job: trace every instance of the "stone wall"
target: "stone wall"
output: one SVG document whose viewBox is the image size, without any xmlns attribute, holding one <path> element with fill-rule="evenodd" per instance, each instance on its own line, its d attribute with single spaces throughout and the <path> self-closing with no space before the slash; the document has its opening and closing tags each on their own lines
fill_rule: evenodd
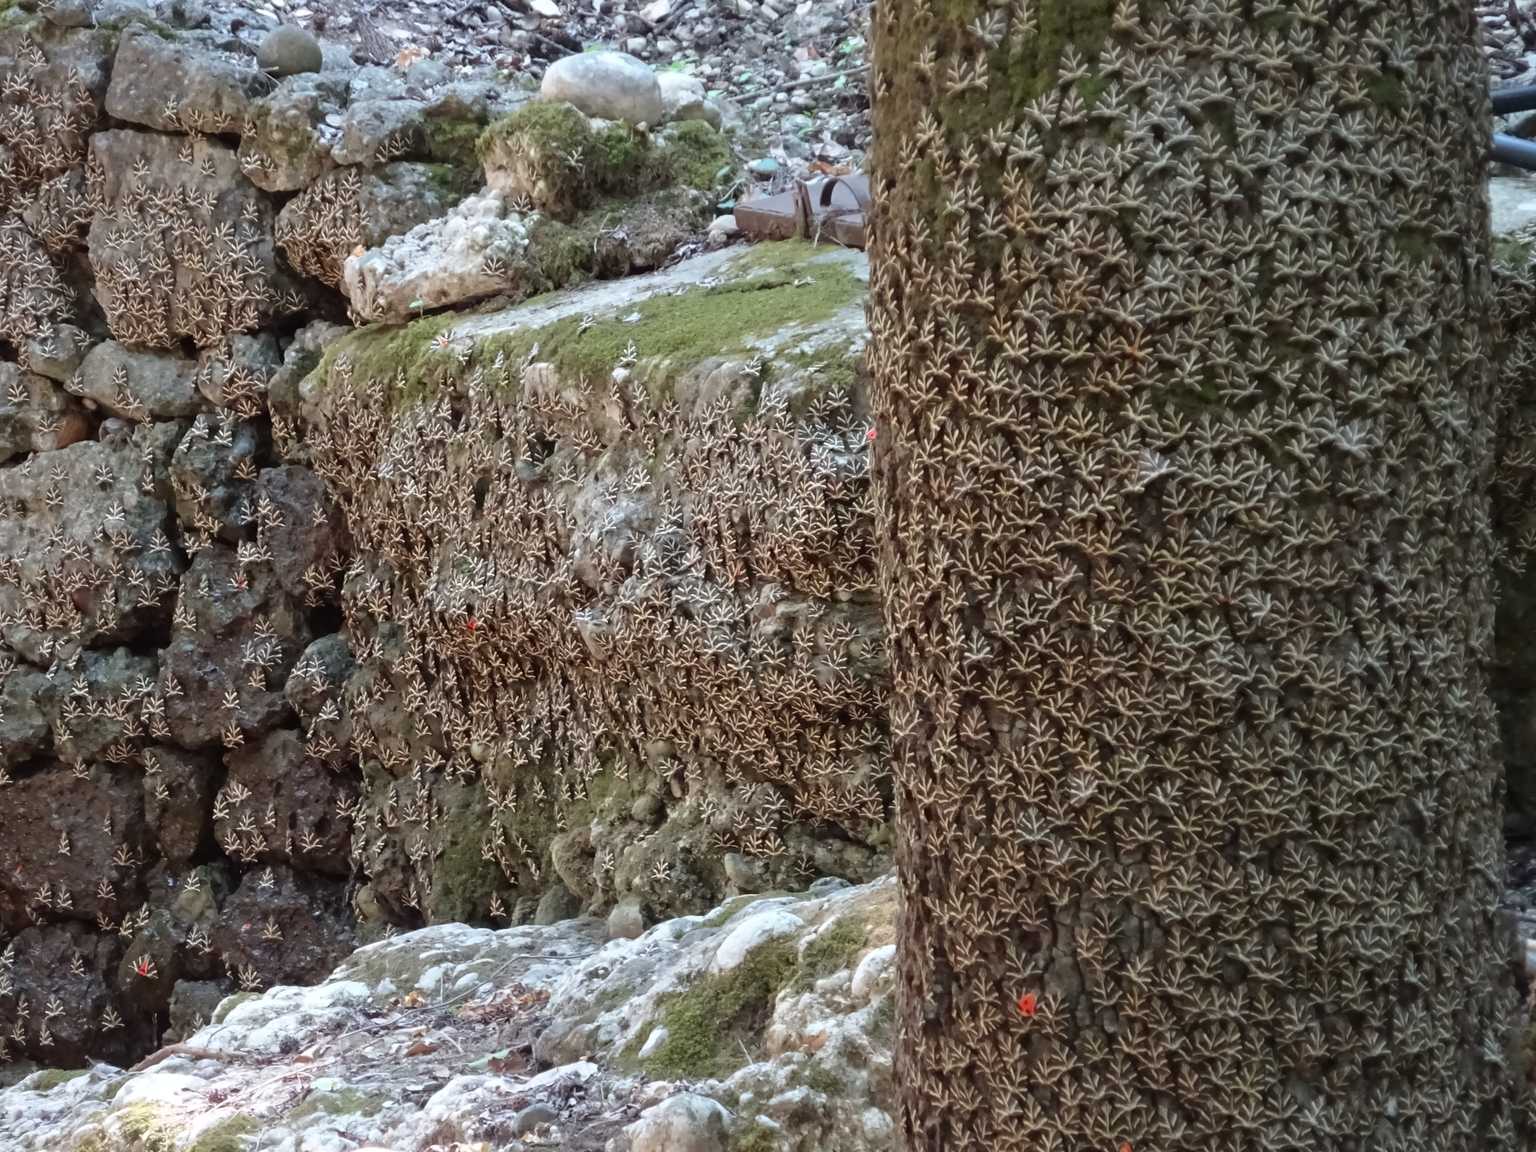
<svg viewBox="0 0 1536 1152">
<path fill-rule="evenodd" d="M 0 6 L 0 1057 L 72 1066 L 91 1056 L 123 1062 L 191 1028 L 228 991 L 318 979 L 363 938 L 441 918 L 507 921 L 607 906 L 633 890 L 637 915 L 705 905 L 727 882 L 702 817 L 675 834 L 668 818 L 703 770 L 687 753 L 727 739 L 685 732 L 675 697 L 648 702 L 672 716 L 678 769 L 658 738 L 618 749 L 604 709 L 636 707 L 590 663 L 573 620 L 622 581 L 592 518 L 612 479 L 587 478 L 597 456 L 576 456 L 583 505 L 523 479 L 518 452 L 560 455 L 564 432 L 506 395 L 474 407 L 370 408 L 366 385 L 393 382 L 417 329 L 358 334 L 357 352 L 383 342 L 389 374 L 356 369 L 348 385 L 336 357 L 303 383 L 354 320 L 488 301 L 490 309 L 572 281 L 642 271 L 703 234 L 714 202 L 698 172 L 730 151 L 697 122 L 644 132 L 577 119 L 612 162 L 559 220 L 512 176 L 487 189 L 476 142 L 531 96 L 488 79 L 359 67 L 327 49 L 323 69 L 275 80 L 235 40 L 164 25 L 123 3 L 114 19 L 80 26 L 72 6 Z M 465 629 L 460 566 L 472 555 L 479 594 L 494 556 L 481 543 L 544 546 L 517 559 L 523 577 L 554 582 L 544 615 L 521 625 L 488 598 Z M 854 716 L 876 761 L 875 688 L 841 683 L 772 718 L 811 745 Z M 801 625 L 814 606 L 785 584 L 762 626 L 781 635 L 871 627 L 868 595 Z M 762 795 L 738 838 L 743 853 L 780 851 L 783 802 Z M 860 781 L 828 788 L 853 834 L 878 827 L 883 799 Z M 777 870 L 870 872 L 878 855 L 850 845 Z M 365 451 L 418 468 L 423 497 L 359 472 Z M 659 490 L 687 484 L 632 444 L 622 449 L 624 476 L 648 467 Z M 530 357 L 502 376 L 545 379 L 551 406 L 570 382 Z M 696 477 L 711 466 L 683 429 L 670 441 Z M 466 418 L 524 432 L 475 440 L 461 428 Z M 683 611 L 717 612 L 700 574 Z M 730 777 L 772 791 L 738 753 Z M 829 600 L 843 573 L 827 558 L 819 597 Z M 728 690 L 701 662 L 697 690 Z M 372 515 L 390 501 L 408 535 Z M 676 659 L 697 657 L 700 638 L 677 639 Z M 490 451 L 511 473 L 460 457 Z M 626 851 L 645 839 L 644 880 Z M 804 652 L 783 674 L 807 676 Z"/>
</svg>

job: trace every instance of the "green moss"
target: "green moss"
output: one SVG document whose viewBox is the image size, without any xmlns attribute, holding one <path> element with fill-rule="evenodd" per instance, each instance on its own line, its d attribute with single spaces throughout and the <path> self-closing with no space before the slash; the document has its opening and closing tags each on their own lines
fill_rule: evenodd
<svg viewBox="0 0 1536 1152">
<path fill-rule="evenodd" d="M 178 39 L 175 30 L 142 11 L 131 10 L 118 19 L 103 21 L 96 25 L 97 29 L 118 33 L 122 33 L 134 28 L 141 29 L 165 41 L 172 42 Z"/>
<path fill-rule="evenodd" d="M 896 1026 L 896 1003 L 894 995 L 885 995 L 873 1008 L 868 1029 L 868 1036 L 877 1043 L 891 1041 L 894 1037 Z"/>
<path fill-rule="evenodd" d="M 734 970 L 703 976 L 690 988 L 665 1000 L 660 1021 L 667 1035 L 654 1053 L 643 1061 L 645 1073 L 658 1078 L 685 1078 L 724 1077 L 742 1066 L 751 1047 L 758 1043 L 771 1013 L 774 998 L 796 966 L 794 946 L 783 940 L 771 940 L 752 950 Z"/>
<path fill-rule="evenodd" d="M 818 324 L 863 299 L 865 285 L 846 264 L 825 260 L 826 252 L 799 241 L 759 246 L 777 250 L 769 255 L 750 254 L 731 263 L 730 272 L 743 273 L 725 284 L 645 300 L 623 313 L 587 325 L 575 314 L 541 327 L 505 332 L 476 341 L 475 355 L 485 364 L 501 353 L 509 364 L 521 364 L 536 344 L 540 355 L 572 379 L 607 377 L 632 340 L 640 356 L 641 381 L 664 391 L 670 367 L 688 367 L 711 358 L 751 357 L 750 342 L 788 328 Z M 340 356 L 350 359 L 354 388 L 377 378 L 392 388 L 392 403 L 403 405 L 436 395 L 445 380 L 461 374 L 457 352 L 432 346 L 439 335 L 452 328 L 459 316 L 446 312 L 401 325 L 371 325 L 347 334 L 327 349 L 316 371 L 334 385 L 333 369 Z M 567 225 L 545 219 L 534 226 L 535 273 L 549 283 L 569 284 L 591 272 L 593 237 L 616 221 L 596 210 Z M 802 354 L 846 382 L 857 368 L 831 353 Z"/>
<path fill-rule="evenodd" d="M 384 1099 L 348 1088 L 339 1088 L 332 1091 L 312 1091 L 304 1101 L 288 1113 L 288 1118 L 294 1120 L 317 1115 L 337 1116 L 344 1115 L 375 1116 L 382 1110 L 386 1103 Z"/>
<path fill-rule="evenodd" d="M 805 1086 L 830 1097 L 835 1097 L 840 1094 L 844 1086 L 842 1081 L 824 1065 L 814 1060 L 803 1067 L 800 1079 Z"/>
<path fill-rule="evenodd" d="M 1109 36 L 1116 0 L 1044 0 L 1037 7 L 1037 35 L 1019 46 L 1019 56 L 1009 60 L 1007 46 L 999 49 L 1001 59 L 993 62 L 1006 70 L 1010 83 L 1009 109 L 993 109 L 998 112 L 1015 110 L 1035 99 L 1057 80 L 1062 51 L 1071 43 L 1087 60 L 1093 60 Z"/>
<path fill-rule="evenodd" d="M 587 145 L 591 137 L 590 124 L 586 117 L 572 105 L 562 102 L 533 101 L 523 105 L 511 113 L 490 123 L 476 139 L 477 153 L 482 160 L 497 147 L 519 137 L 536 146 L 565 150 Z"/>
<path fill-rule="evenodd" d="M 836 921 L 817 935 L 805 948 L 800 957 L 795 983 L 797 988 L 803 990 L 811 988 L 816 981 L 850 967 L 868 939 L 868 928 L 860 919 L 849 916 Z"/>
<path fill-rule="evenodd" d="M 318 368 L 323 380 L 331 380 L 331 371 L 339 357 L 346 356 L 352 365 L 354 386 L 375 379 L 391 384 L 403 379 L 404 389 L 398 399 L 407 400 L 426 393 L 437 378 L 433 368 L 447 369 L 454 363 L 452 355 L 432 347 L 439 334 L 451 328 L 458 317 L 452 312 L 422 318 L 404 325 L 373 324 L 349 333 L 327 349 Z"/>
<path fill-rule="evenodd" d="M 592 177 L 598 187 L 609 192 L 629 193 L 651 186 L 661 178 L 662 173 L 655 150 L 649 137 L 623 122 L 612 122 L 591 136 Z"/>
<path fill-rule="evenodd" d="M 620 1007 L 634 997 L 635 991 L 633 986 L 621 982 L 606 988 L 592 1002 L 593 1018 Z"/>
<path fill-rule="evenodd" d="M 158 1108 L 152 1104 L 146 1102 L 129 1105 L 118 1113 L 120 1134 L 128 1140 L 138 1142 L 140 1152 L 175 1152 L 175 1139 L 168 1124 L 162 1117 Z"/>
<path fill-rule="evenodd" d="M 773 1132 L 764 1125 L 753 1123 L 732 1136 L 728 1152 L 778 1152 L 781 1146 Z"/>
<path fill-rule="evenodd" d="M 535 220 L 530 231 L 528 248 L 535 276 L 547 290 L 579 283 L 590 271 L 593 255 L 593 238 L 588 227 L 577 221 L 568 224 L 540 215 Z"/>
<path fill-rule="evenodd" d="M 755 894 L 746 894 L 740 896 L 732 897 L 704 919 L 702 926 L 706 928 L 714 929 L 722 927 L 734 916 L 751 903 L 768 897 Z"/>
<path fill-rule="evenodd" d="M 676 183 L 708 193 L 714 193 L 721 182 L 722 171 L 728 174 L 734 166 L 735 158 L 727 141 L 722 134 L 703 121 L 689 121 L 678 125 L 669 132 L 663 150 L 669 178 Z"/>
<path fill-rule="evenodd" d="M 253 992 L 240 992 L 227 997 L 220 1001 L 214 1011 L 211 1022 L 213 1024 L 221 1024 L 234 1009 L 247 1002 L 259 998 L 261 994 Z"/>
<path fill-rule="evenodd" d="M 423 144 L 427 157 L 434 162 L 451 166 L 460 171 L 467 179 L 472 172 L 476 180 L 480 171 L 478 142 L 487 125 L 480 120 L 444 118 L 427 118 L 423 126 Z"/>
<path fill-rule="evenodd" d="M 257 1122 L 251 1117 L 235 1116 L 215 1124 L 201 1133 L 186 1152 L 245 1152 L 247 1138 L 258 1134 Z"/>
<path fill-rule="evenodd" d="M 38 1075 L 31 1085 L 29 1090 L 40 1093 L 46 1093 L 66 1083 L 88 1074 L 88 1069 L 71 1070 L 55 1069 L 48 1069 Z"/>
<path fill-rule="evenodd" d="M 441 850 L 433 865 L 431 898 L 428 910 L 431 922 L 463 921 L 483 921 L 487 915 L 491 899 L 505 888 L 504 878 L 498 865 L 482 856 L 482 840 L 485 833 L 488 809 L 480 787 L 439 790 L 437 794 L 445 809 L 434 825 L 433 834 Z M 546 818 L 537 822 L 546 829 L 545 838 L 552 833 L 552 821 Z M 518 804 L 518 814 L 535 806 Z"/>
<path fill-rule="evenodd" d="M 693 364 L 715 357 L 751 354 L 749 342 L 789 327 L 823 322 L 862 297 L 865 285 L 845 266 L 824 263 L 737 279 L 711 288 L 695 288 L 681 294 L 644 300 L 626 314 L 628 320 L 615 317 L 596 321 L 584 329 L 581 317 L 570 316 L 542 328 L 509 333 L 486 341 L 481 349 L 504 353 L 510 362 L 519 363 L 537 343 L 542 356 L 571 378 L 603 378 L 613 369 L 632 341 L 646 372 L 662 364 Z"/>
<path fill-rule="evenodd" d="M 466 170 L 447 163 L 430 163 L 425 166 L 427 177 L 435 188 L 445 196 L 457 199 L 475 190 L 474 186 L 478 181 L 478 168 L 473 169 L 477 176 L 469 177 Z"/>
</svg>

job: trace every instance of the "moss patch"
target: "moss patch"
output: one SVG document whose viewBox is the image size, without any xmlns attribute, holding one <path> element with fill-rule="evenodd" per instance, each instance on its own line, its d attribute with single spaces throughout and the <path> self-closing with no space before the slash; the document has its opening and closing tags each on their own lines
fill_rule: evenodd
<svg viewBox="0 0 1536 1152">
<path fill-rule="evenodd" d="M 232 1116 L 217 1122 L 200 1133 L 191 1144 L 183 1147 L 180 1139 L 185 1133 L 185 1126 L 174 1123 L 162 1115 L 155 1105 L 147 1103 L 129 1105 L 119 1113 L 119 1133 L 128 1140 L 138 1142 L 133 1152 L 244 1152 L 250 1138 L 259 1134 L 259 1126 L 254 1118 L 246 1116 Z"/>
<path fill-rule="evenodd" d="M 374 324 L 351 332 L 327 349 L 317 370 L 327 382 L 338 358 L 345 356 L 352 365 L 354 382 L 359 384 L 371 380 L 382 380 L 388 385 L 401 384 L 404 395 L 396 398 L 407 399 L 425 393 L 434 375 L 431 370 L 434 364 L 445 369 L 454 363 L 450 354 L 433 347 L 433 340 L 452 327 L 458 316 L 450 312 L 424 317 L 404 325 Z"/>
<path fill-rule="evenodd" d="M 730 1152 L 779 1152 L 781 1146 L 773 1132 L 763 1125 L 754 1123 L 732 1136 L 729 1146 Z"/>
<path fill-rule="evenodd" d="M 1495 264 L 1508 267 L 1518 273 L 1524 272 L 1531 261 L 1533 246 L 1536 246 L 1536 239 L 1505 236 L 1492 238 L 1492 257 Z"/>
<path fill-rule="evenodd" d="M 709 288 L 694 288 L 681 294 L 644 300 L 620 317 L 597 320 L 584 329 L 581 317 L 570 316 L 540 328 L 507 333 L 484 341 L 481 349 L 505 354 L 509 362 L 520 363 L 536 343 L 542 358 L 550 361 L 568 378 L 606 378 L 633 342 L 641 364 L 654 368 L 658 363 L 693 364 L 714 357 L 751 356 L 750 341 L 790 327 L 822 323 L 862 297 L 865 285 L 844 266 L 825 264 L 773 271 Z"/>
<path fill-rule="evenodd" d="M 664 177 L 665 171 L 648 136 L 621 122 L 613 122 L 592 135 L 591 176 L 598 187 L 609 193 L 632 193 L 655 185 Z"/>
<path fill-rule="evenodd" d="M 1431 233 L 1427 229 L 1409 227 L 1405 227 L 1398 230 L 1394 237 L 1394 243 L 1398 250 L 1412 259 L 1421 261 L 1430 259 L 1434 253 L 1434 241 Z"/>
<path fill-rule="evenodd" d="M 714 192 L 720 184 L 722 171 L 728 175 L 736 161 L 726 139 L 708 124 L 701 121 L 689 121 L 678 125 L 669 132 L 664 148 L 664 156 L 670 178 L 676 183 L 705 192 Z"/>
<path fill-rule="evenodd" d="M 1405 87 L 1402 80 L 1398 75 L 1383 72 L 1367 80 L 1366 89 L 1370 98 L 1377 106 L 1394 111 L 1401 111 L 1406 103 Z"/>
<path fill-rule="evenodd" d="M 46 1093 L 64 1084 L 88 1074 L 88 1069 L 71 1070 L 55 1069 L 48 1069 L 38 1075 L 31 1085 L 29 1090 L 40 1093 Z"/>
<path fill-rule="evenodd" d="M 430 905 L 427 911 L 432 922 L 473 922 L 486 920 L 491 898 L 506 887 L 500 866 L 482 856 L 482 840 L 486 831 L 486 804 L 478 786 L 473 789 L 459 788 L 455 796 L 439 792 L 440 798 L 446 795 L 445 810 L 434 827 L 434 835 L 441 850 L 433 865 Z M 545 820 L 546 836 L 552 832 L 552 821 Z"/>
<path fill-rule="evenodd" d="M 428 118 L 423 125 L 423 146 L 429 160 L 455 168 L 465 180 L 478 181 L 480 170 L 478 146 L 480 137 L 486 126 L 483 122 L 471 119 L 446 118 Z"/>
<path fill-rule="evenodd" d="M 385 1100 L 347 1088 L 340 1088 L 333 1091 L 312 1091 L 301 1104 L 288 1113 L 288 1118 L 295 1120 L 318 1115 L 334 1116 L 347 1115 L 375 1116 L 385 1107 Z"/>
<path fill-rule="evenodd" d="M 239 992 L 223 999 L 216 1007 L 211 1020 L 211 1024 L 221 1024 L 235 1008 L 249 1001 L 260 998 L 260 994 L 253 992 Z"/>
<path fill-rule="evenodd" d="M 867 1035 L 877 1043 L 891 1041 L 894 1037 L 896 1026 L 896 1001 L 894 995 L 886 995 L 875 1004 L 872 1010 Z"/>
<path fill-rule="evenodd" d="M 247 1146 L 247 1138 L 258 1134 L 257 1122 L 251 1117 L 235 1116 L 213 1125 L 198 1136 L 187 1152 L 242 1152 Z"/>
<path fill-rule="evenodd" d="M 656 1051 L 642 1062 L 646 1073 L 657 1078 L 686 1078 L 723 1077 L 743 1066 L 752 1048 L 758 1044 L 771 1013 L 774 997 L 796 967 L 794 947 L 784 940 L 771 940 L 752 950 L 734 970 L 703 976 L 692 988 L 667 998 L 662 1007 L 661 1024 L 668 1032 Z"/>
<path fill-rule="evenodd" d="M 868 927 L 856 917 L 845 917 L 836 921 L 821 932 L 806 946 L 800 956 L 794 987 L 800 990 L 808 990 L 819 980 L 850 967 L 867 942 Z"/>
</svg>

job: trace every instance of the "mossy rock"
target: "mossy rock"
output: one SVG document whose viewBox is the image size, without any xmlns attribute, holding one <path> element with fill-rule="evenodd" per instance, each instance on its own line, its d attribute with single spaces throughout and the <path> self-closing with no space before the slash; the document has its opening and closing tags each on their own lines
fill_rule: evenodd
<svg viewBox="0 0 1536 1152">
<path fill-rule="evenodd" d="M 652 1054 L 640 1062 L 637 1054 L 650 1034 L 645 1032 L 635 1038 L 620 1059 L 640 1065 L 645 1074 L 655 1078 L 690 1079 L 727 1076 L 747 1063 L 748 1055 L 760 1043 L 778 993 L 797 970 L 793 943 L 777 938 L 750 950 L 739 965 L 727 972 L 706 974 L 688 989 L 663 999 L 659 1024 L 666 1029 L 666 1037 Z"/>
<path fill-rule="evenodd" d="M 129 1105 L 118 1113 L 118 1133 L 133 1144 L 128 1146 L 134 1152 L 245 1152 L 251 1141 L 261 1130 L 255 1118 L 245 1116 L 231 1116 L 217 1122 L 202 1131 L 189 1143 L 184 1143 L 189 1126 L 183 1117 L 164 1114 L 156 1105 L 146 1102 Z M 117 1145 L 105 1145 L 116 1152 Z"/>
<path fill-rule="evenodd" d="M 478 143 L 487 125 L 483 120 L 446 117 L 428 117 L 422 125 L 422 144 L 427 158 L 441 174 L 439 178 L 444 188 L 461 197 L 477 190 L 483 182 Z"/>
<path fill-rule="evenodd" d="M 663 160 L 669 179 L 675 184 L 712 194 L 728 183 L 736 164 L 736 158 L 727 139 L 704 121 L 688 121 L 669 128 L 663 138 Z"/>
<path fill-rule="evenodd" d="M 869 932 L 867 927 L 858 917 L 846 916 L 835 921 L 825 928 L 806 945 L 799 958 L 795 986 L 798 990 L 808 990 L 819 980 L 851 967 L 867 943 Z"/>
<path fill-rule="evenodd" d="M 865 284 L 845 263 L 818 259 L 819 252 L 809 245 L 789 242 L 763 246 L 778 249 L 777 264 L 732 264 L 725 283 L 642 300 L 618 314 L 588 321 L 574 314 L 544 326 L 489 336 L 479 344 L 481 356 L 503 354 L 510 363 L 520 363 L 536 344 L 541 358 L 554 364 L 564 378 L 605 379 L 632 342 L 639 356 L 638 370 L 662 381 L 677 369 L 733 357 L 752 358 L 754 342 L 785 331 L 819 325 L 863 299 Z"/>
<path fill-rule="evenodd" d="M 215 1025 L 223 1023 L 232 1012 L 242 1004 L 260 998 L 260 993 L 250 992 L 239 992 L 224 998 L 215 1009 L 210 1022 Z"/>
<path fill-rule="evenodd" d="M 515 201 L 525 201 L 532 209 L 567 220 L 590 201 L 593 193 L 593 134 L 587 117 L 570 104 L 534 102 L 491 124 L 478 139 L 477 148 L 490 187 Z"/>
<path fill-rule="evenodd" d="M 62 1069 L 47 1069 L 36 1076 L 29 1085 L 29 1090 L 39 1093 L 47 1093 L 64 1084 L 89 1074 L 89 1069 L 68 1070 Z"/>
<path fill-rule="evenodd" d="M 437 794 L 445 807 L 432 832 L 440 851 L 433 864 L 431 895 L 425 910 L 432 922 L 485 922 L 492 898 L 505 892 L 508 885 L 497 862 L 484 858 L 481 846 L 493 818 L 479 786 L 440 788 Z M 533 804 L 519 806 L 517 815 L 523 818 L 522 833 L 543 831 L 545 844 L 553 831 L 553 821 L 533 811 Z"/>
<path fill-rule="evenodd" d="M 490 125 L 478 138 L 477 149 L 489 186 L 516 201 L 525 201 L 532 209 L 565 222 L 604 198 L 633 197 L 671 184 L 711 192 L 722 168 L 730 165 L 730 146 L 706 125 L 685 125 L 672 131 L 660 146 L 650 134 L 618 121 L 597 126 L 570 103 L 532 102 Z"/>
<path fill-rule="evenodd" d="M 357 1115 L 371 1117 L 381 1112 L 388 1102 L 387 1098 L 362 1092 L 346 1087 L 339 1087 L 331 1090 L 314 1090 L 297 1106 L 286 1115 L 288 1120 L 297 1120 L 318 1116 L 334 1116 Z"/>
</svg>

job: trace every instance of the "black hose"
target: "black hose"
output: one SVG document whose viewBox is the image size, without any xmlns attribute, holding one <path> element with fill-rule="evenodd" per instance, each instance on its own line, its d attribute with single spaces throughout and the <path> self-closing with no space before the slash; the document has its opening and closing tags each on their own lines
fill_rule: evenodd
<svg viewBox="0 0 1536 1152">
<path fill-rule="evenodd" d="M 1490 160 L 1507 164 L 1527 170 L 1536 171 L 1536 142 L 1501 133 L 1493 134 Z"/>
<path fill-rule="evenodd" d="M 1495 89 L 1491 94 L 1492 112 L 1496 115 L 1505 115 L 1523 111 L 1536 110 L 1536 86 L 1528 85 Z"/>
</svg>

